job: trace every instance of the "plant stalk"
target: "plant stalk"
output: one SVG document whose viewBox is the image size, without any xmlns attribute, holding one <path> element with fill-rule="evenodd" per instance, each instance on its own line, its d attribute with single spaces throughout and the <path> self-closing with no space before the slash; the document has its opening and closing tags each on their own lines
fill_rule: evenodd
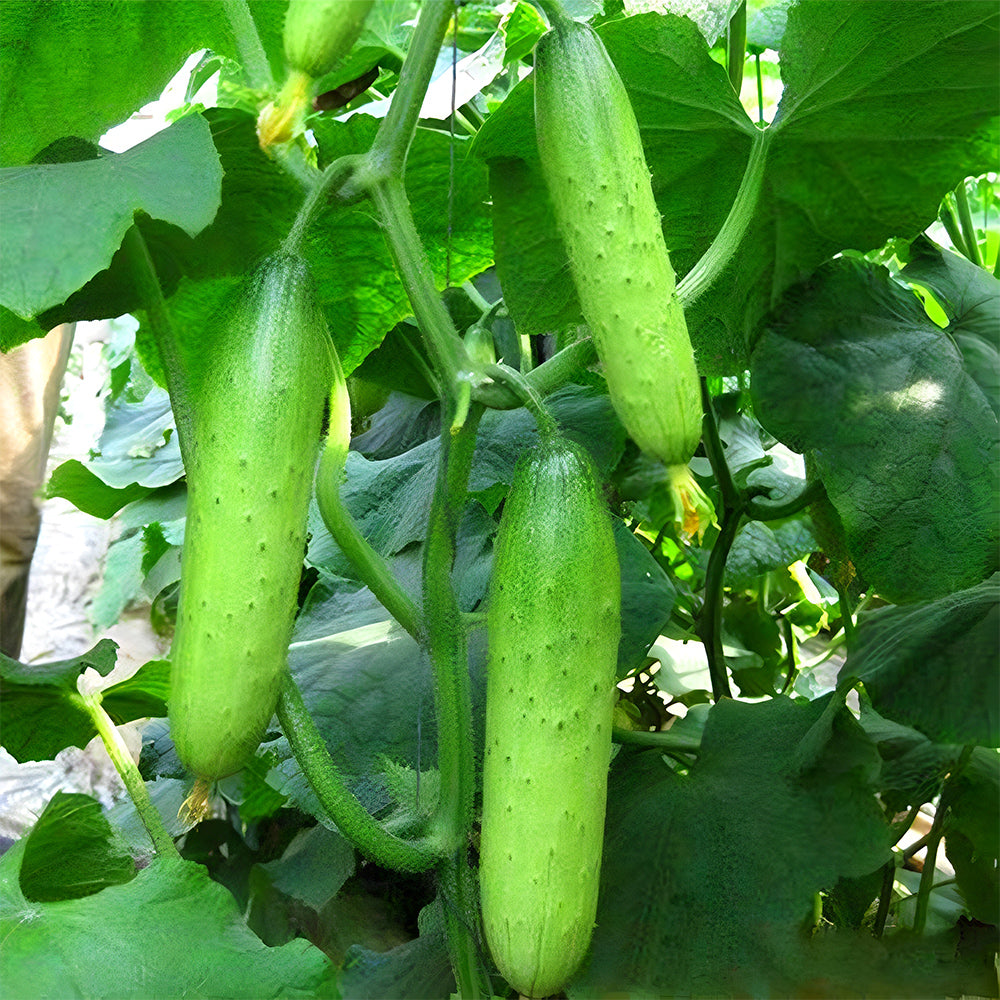
<svg viewBox="0 0 1000 1000">
<path fill-rule="evenodd" d="M 122 779 L 158 855 L 180 859 L 180 855 L 172 838 L 165 828 L 161 817 L 151 800 L 145 783 L 118 729 L 103 707 L 101 693 L 96 693 L 78 695 L 82 705 L 89 715 L 116 770 Z"/>
<path fill-rule="evenodd" d="M 178 439 L 184 466 L 189 469 L 195 415 L 191 400 L 190 380 L 182 357 L 179 343 L 147 243 L 137 225 L 132 225 L 123 240 L 135 287 L 152 332 L 163 371 L 178 433 Z"/>
<path fill-rule="evenodd" d="M 687 310 L 719 277 L 736 254 L 755 212 L 762 184 L 771 130 L 763 129 L 754 132 L 750 153 L 742 181 L 730 211 L 719 232 L 708 249 L 702 257 L 677 285 L 677 293 Z"/>
<path fill-rule="evenodd" d="M 975 227 L 972 216 L 964 178 L 956 187 L 954 191 L 958 212 L 958 216 L 967 250 L 967 256 L 975 265 L 983 267 L 983 260 Z"/>
<path fill-rule="evenodd" d="M 237 49 L 251 85 L 254 89 L 272 91 L 275 85 L 268 60 L 246 0 L 223 0 L 223 6 L 237 45 Z"/>
<path fill-rule="evenodd" d="M 277 711 L 278 718 L 296 759 L 323 808 L 342 834 L 364 854 L 381 865 L 395 871 L 420 872 L 429 870 L 440 862 L 442 849 L 433 837 L 414 840 L 404 840 L 389 833 L 361 804 L 347 786 L 329 754 L 325 743 L 306 707 L 301 692 L 290 673 L 285 671 Z"/>
</svg>

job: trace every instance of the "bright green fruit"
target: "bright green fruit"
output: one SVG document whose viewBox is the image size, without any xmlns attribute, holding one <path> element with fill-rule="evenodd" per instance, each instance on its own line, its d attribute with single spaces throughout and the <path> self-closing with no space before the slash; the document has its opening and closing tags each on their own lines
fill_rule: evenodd
<svg viewBox="0 0 1000 1000">
<path fill-rule="evenodd" d="M 620 574 L 611 521 L 589 457 L 580 447 L 558 437 L 545 440 L 519 462 L 504 510 L 496 543 L 487 623 L 489 646 L 480 874 L 484 927 L 491 952 L 505 979 L 525 997 L 548 997 L 562 988 L 581 963 L 590 942 L 596 911 L 602 850 L 620 621 Z"/>
<path fill-rule="evenodd" d="M 192 385 L 193 431 L 187 475 L 188 498 L 179 607 L 173 649 L 169 711 L 173 738 L 182 762 L 201 779 L 214 780 L 239 771 L 254 754 L 274 713 L 295 614 L 306 532 L 306 518 L 318 448 L 324 401 L 330 382 L 330 340 L 306 263 L 297 256 L 281 253 L 267 258 L 252 274 L 221 320 L 220 336 L 208 347 L 201 374 Z"/>
<path fill-rule="evenodd" d="M 670 466 L 684 465 L 691 459 L 701 435 L 700 385 L 682 307 L 675 289 L 675 278 L 664 240 L 636 120 L 622 81 L 596 32 L 581 22 L 561 22 L 539 40 L 535 57 L 535 118 L 541 166 L 555 212 L 558 229 L 567 248 L 576 289 L 606 376 L 611 400 L 628 433 L 642 449 Z"/>
<path fill-rule="evenodd" d="M 290 0 L 284 26 L 284 46 L 286 58 L 290 67 L 317 79 L 334 69 L 339 61 L 348 54 L 361 33 L 374 0 Z"/>
</svg>

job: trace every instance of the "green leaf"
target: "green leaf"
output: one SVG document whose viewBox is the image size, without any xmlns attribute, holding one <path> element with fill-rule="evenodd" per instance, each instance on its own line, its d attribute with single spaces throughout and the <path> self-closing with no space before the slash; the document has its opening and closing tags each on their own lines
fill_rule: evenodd
<svg viewBox="0 0 1000 1000">
<path fill-rule="evenodd" d="M 318 825 L 297 834 L 281 857 L 273 861 L 252 866 L 249 879 L 248 925 L 269 945 L 283 944 L 295 937 L 294 926 L 306 923 L 310 918 L 314 924 L 318 915 L 333 899 L 355 870 L 355 854 L 353 846 L 338 834 Z"/>
<path fill-rule="evenodd" d="M 950 813 L 945 842 L 948 857 L 955 869 L 957 883 L 973 917 L 986 923 L 1000 926 L 1000 824 L 996 821 L 1000 811 L 1000 756 L 996 751 L 977 746 L 965 769 L 951 780 L 949 791 Z"/>
<path fill-rule="evenodd" d="M 1000 746 L 1000 677 L 996 668 L 1000 654 L 1000 574 L 996 574 L 979 585 L 930 602 L 874 610 L 862 615 L 846 662 L 840 672 L 840 679 L 860 678 L 876 711 L 887 718 L 913 727 L 938 743 L 979 743 L 994 747 Z"/>
<path fill-rule="evenodd" d="M 914 236 L 934 221 L 942 195 L 965 175 L 995 168 L 996 111 L 1000 98 L 995 54 L 996 8 L 989 2 L 841 0 L 835 3 L 803 2 L 790 7 L 782 42 L 783 100 L 774 123 L 757 211 L 728 268 L 686 314 L 701 374 L 730 374 L 744 370 L 759 322 L 785 289 L 842 249 L 876 249 L 892 236 Z M 647 14 L 613 20 L 599 31 L 628 91 L 638 120 L 671 260 L 680 277 L 690 270 L 717 234 L 738 190 L 755 130 L 694 25 L 682 18 Z M 522 333 L 545 333 L 579 321 L 579 309 L 537 164 L 530 78 L 518 86 L 481 130 L 473 150 L 490 163 L 498 271 L 511 312 Z M 950 85 L 961 65 L 962 99 L 958 102 Z"/>
<path fill-rule="evenodd" d="M 78 700 L 77 679 L 86 669 L 93 668 L 102 676 L 107 676 L 115 665 L 118 645 L 110 639 L 101 639 L 92 649 L 78 657 L 44 664 L 22 664 L 0 653 L 0 675 L 3 695 L 0 699 L 0 738 L 4 746 L 18 762 L 52 759 L 61 750 L 69 746 L 83 747 L 97 734 L 91 719 Z"/>
<path fill-rule="evenodd" d="M 117 726 L 136 719 L 166 717 L 170 686 L 170 664 L 168 660 L 150 660 L 144 664 L 129 678 L 105 689 L 102 694 L 103 707 Z"/>
<path fill-rule="evenodd" d="M 619 752 L 612 770 L 601 890 L 591 965 L 570 996 L 593 996 L 608 991 L 659 995 L 795 995 L 799 934 L 813 910 L 814 893 L 842 878 L 868 874 L 889 858 L 889 834 L 868 781 L 875 751 L 846 709 L 839 710 L 828 741 L 812 770 L 797 777 L 790 763 L 798 745 L 823 714 L 824 702 L 800 703 L 782 697 L 756 704 L 724 700 L 710 710 L 698 758 L 685 777 L 674 772 L 658 751 Z"/>
<path fill-rule="evenodd" d="M 218 208 L 222 170 L 205 120 L 192 114 L 125 153 L 82 162 L 11 167 L 0 171 L 0 209 L 5 221 L 5 236 L 0 253 L 0 303 L 20 317 L 29 319 L 64 301 L 110 263 L 138 211 L 177 226 L 192 237 L 210 224 Z"/>
<path fill-rule="evenodd" d="M 278 948 L 269 948 L 247 927 L 229 890 L 211 880 L 200 864 L 156 857 L 127 884 L 109 887 L 85 898 L 54 903 L 29 903 L 17 885 L 24 850 L 19 843 L 0 860 L 0 935 L 5 943 L 0 955 L 0 975 L 10 996 L 53 997 L 83 996 L 113 1000 L 180 997 L 255 998 L 334 996 L 330 961 L 310 943 L 300 939 Z"/>
<path fill-rule="evenodd" d="M 150 494 L 150 489 L 134 483 L 120 489 L 108 486 L 83 464 L 74 458 L 59 465 L 50 476 L 46 491 L 47 497 L 61 497 L 68 500 L 81 511 L 104 520 L 110 519 L 126 505 Z"/>
<path fill-rule="evenodd" d="M 931 598 L 976 584 L 997 569 L 997 547 L 1000 530 L 1000 440 L 997 419 L 950 338 L 929 320 L 914 293 L 892 281 L 886 270 L 857 260 L 837 259 L 786 295 L 780 310 L 772 316 L 752 355 L 752 390 L 756 415 L 764 426 L 795 451 L 808 451 L 842 524 L 853 561 L 871 586 L 887 599 L 898 602 Z"/>
<path fill-rule="evenodd" d="M 226 55 L 235 56 L 235 44 L 223 7 L 190 0 L 168 4 L 108 4 L 98 0 L 80 0 L 71 4 L 39 4 L 31 0 L 11 0 L 0 5 L 0 35 L 6 40 L 0 55 L 0 100 L 5 108 L 0 160 L 4 166 L 29 162 L 54 140 L 72 136 L 96 142 L 107 129 L 122 122 L 147 102 L 155 100 L 189 54 L 205 46 Z"/>
<path fill-rule="evenodd" d="M 947 330 L 961 352 L 965 369 L 983 392 L 996 416 L 1000 417 L 1000 281 L 965 258 L 938 246 L 924 236 L 920 236 L 911 244 L 909 262 L 901 273 L 904 279 L 930 287 L 944 307 L 949 323 Z"/>
<path fill-rule="evenodd" d="M 97 893 L 108 886 L 126 883 L 136 875 L 135 863 L 126 845 L 116 837 L 97 800 L 87 795 L 61 792 L 55 794 L 25 839 L 19 882 L 26 901 L 45 902 L 82 898 Z"/>
<path fill-rule="evenodd" d="M 735 591 L 751 587 L 762 576 L 806 557 L 818 548 L 818 544 L 811 530 L 808 516 L 798 515 L 783 521 L 766 523 L 751 520 L 740 528 L 726 562 L 725 573 L 725 585 Z"/>
</svg>

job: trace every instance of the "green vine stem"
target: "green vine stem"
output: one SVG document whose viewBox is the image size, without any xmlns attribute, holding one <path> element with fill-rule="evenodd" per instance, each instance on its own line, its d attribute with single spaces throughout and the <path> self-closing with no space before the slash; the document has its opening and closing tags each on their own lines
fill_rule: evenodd
<svg viewBox="0 0 1000 1000">
<path fill-rule="evenodd" d="M 966 247 L 968 259 L 978 266 L 983 267 L 983 261 L 967 195 L 965 180 L 964 179 L 954 188 L 954 193 L 958 210 L 958 216 Z"/>
<path fill-rule="evenodd" d="M 290 673 L 285 672 L 277 712 L 279 722 L 292 748 L 295 757 L 321 805 L 340 832 L 364 854 L 384 867 L 399 871 L 420 872 L 429 870 L 439 863 L 443 852 L 434 839 L 403 840 L 387 832 L 361 804 L 347 786 L 329 754 L 324 741 L 306 707 L 300 691 Z"/>
<path fill-rule="evenodd" d="M 776 502 L 762 501 L 756 498 L 746 499 L 744 506 L 744 515 L 753 520 L 765 521 L 783 519 L 792 516 L 810 505 L 822 494 L 823 488 L 821 482 L 816 481 L 809 483 L 798 493 L 789 499 Z"/>
<path fill-rule="evenodd" d="M 522 404 L 534 416 L 540 435 L 544 438 L 550 438 L 558 433 L 558 425 L 548 408 L 544 405 L 538 392 L 525 377 L 507 365 L 495 364 L 487 366 L 484 370 L 486 375 L 505 384 L 520 399 Z"/>
<path fill-rule="evenodd" d="M 351 562 L 361 579 L 380 602 L 418 643 L 423 643 L 424 635 L 421 614 L 415 603 L 403 589 L 383 558 L 364 537 L 353 518 L 343 505 L 341 491 L 351 432 L 351 411 L 348 390 L 339 358 L 335 350 L 330 350 L 333 379 L 330 397 L 330 424 L 317 472 L 316 495 L 319 511 L 325 525 L 344 554 Z"/>
<path fill-rule="evenodd" d="M 660 732 L 652 731 L 631 730 L 617 727 L 612 728 L 612 737 L 615 743 L 659 748 L 664 752 L 672 752 L 690 754 L 699 754 L 701 747 L 701 740 L 692 737 L 673 735 L 669 730 Z"/>
<path fill-rule="evenodd" d="M 948 193 L 943 199 L 939 214 L 939 218 L 947 233 L 955 250 L 967 258 L 971 260 L 971 252 L 966 245 L 958 219 L 956 210 L 952 204 L 952 194 Z"/>
<path fill-rule="evenodd" d="M 975 748 L 974 744 L 965 745 L 943 786 L 933 821 L 926 837 L 926 854 L 916 897 L 913 930 L 918 934 L 922 934 L 925 928 L 929 909 L 930 895 L 934 887 L 937 856 L 955 789 L 955 781 L 965 768 Z"/>
<path fill-rule="evenodd" d="M 770 129 L 759 130 L 755 128 L 749 157 L 741 184 L 729 213 L 719 232 L 703 256 L 677 285 L 677 293 L 686 308 L 690 307 L 718 278 L 737 252 L 755 212 L 761 189 L 770 137 Z"/>
<path fill-rule="evenodd" d="M 877 939 L 883 936 L 891 906 L 896 870 L 896 857 L 895 853 L 883 867 L 883 878 L 879 896 L 877 908 L 872 930 L 873 936 Z"/>
<path fill-rule="evenodd" d="M 743 0 L 731 19 L 728 26 L 726 60 L 728 77 L 737 97 L 741 93 L 745 62 L 747 22 L 746 2 Z"/>
<path fill-rule="evenodd" d="M 588 337 L 568 345 L 539 366 L 521 375 L 525 382 L 538 396 L 544 397 L 567 383 L 574 374 L 590 365 L 596 358 L 596 351 L 592 340 Z M 472 398 L 493 409 L 511 409 L 523 405 L 521 398 L 506 385 L 494 381 L 474 384 Z"/>
<path fill-rule="evenodd" d="M 416 228 L 401 176 L 394 176 L 378 182 L 369 191 L 377 208 L 396 267 L 445 393 L 450 396 L 457 394 L 459 380 L 468 384 L 472 377 L 472 363 L 437 290 L 430 264 Z"/>
<path fill-rule="evenodd" d="M 133 225 L 126 234 L 122 244 L 129 262 L 135 288 L 152 332 L 163 371 L 178 433 L 178 438 L 183 462 L 186 468 L 190 467 L 190 453 L 195 415 L 192 407 L 188 372 L 181 355 L 180 345 L 147 244 L 137 225 Z"/>
<path fill-rule="evenodd" d="M 180 855 L 172 838 L 165 828 L 161 817 L 151 800 L 145 783 L 118 729 L 103 707 L 100 691 L 78 695 L 80 702 L 91 718 L 109 756 L 128 792 L 158 854 L 178 859 Z"/>
<path fill-rule="evenodd" d="M 466 499 L 478 424 L 484 408 L 473 404 L 461 426 L 455 430 L 454 411 L 446 404 L 442 414 L 441 452 L 425 547 L 423 579 L 424 609 L 428 647 L 435 678 L 435 693 L 438 728 L 438 759 L 441 787 L 439 806 L 431 828 L 452 853 L 437 867 L 443 896 L 449 952 L 460 997 L 478 998 L 490 985 L 481 975 L 478 902 L 473 877 L 465 857 L 471 832 L 475 789 L 475 763 L 466 625 L 458 604 L 451 577 L 454 564 L 456 532 Z"/>
<path fill-rule="evenodd" d="M 312 185 L 283 244 L 285 250 L 292 253 L 300 253 L 307 230 L 325 202 L 348 183 L 349 179 L 357 168 L 360 158 L 357 154 L 341 157 L 329 164 Z"/>
<path fill-rule="evenodd" d="M 268 60 L 246 0 L 223 0 L 223 6 L 235 39 L 238 52 L 254 89 L 272 91 L 275 85 Z"/>
</svg>

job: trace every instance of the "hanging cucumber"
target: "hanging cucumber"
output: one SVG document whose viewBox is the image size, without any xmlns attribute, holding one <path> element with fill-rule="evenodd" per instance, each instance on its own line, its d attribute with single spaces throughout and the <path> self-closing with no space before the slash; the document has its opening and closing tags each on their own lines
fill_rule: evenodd
<svg viewBox="0 0 1000 1000">
<path fill-rule="evenodd" d="M 203 369 L 192 385 L 193 425 L 180 600 L 173 648 L 169 712 L 173 739 L 183 763 L 201 779 L 215 780 L 240 770 L 255 752 L 274 713 L 295 613 L 305 540 L 307 512 L 319 442 L 324 399 L 330 383 L 331 345 L 307 265 L 299 256 L 282 252 L 269 257 L 257 267 L 222 316 L 220 334 L 207 349 Z"/>
<path fill-rule="evenodd" d="M 595 919 L 602 849 L 620 623 L 620 578 L 612 525 L 590 458 L 582 448 L 555 435 L 544 434 L 540 446 L 520 460 L 507 498 L 496 543 L 487 624 L 489 647 L 480 873 L 483 921 L 490 950 L 505 979 L 525 997 L 548 997 L 562 988 L 578 967 L 588 948 Z"/>
<path fill-rule="evenodd" d="M 700 440 L 702 415 L 699 376 L 652 189 L 636 119 L 623 84 L 598 35 L 586 24 L 561 18 L 538 42 L 535 54 L 535 120 L 541 166 L 584 315 L 603 366 L 612 402 L 628 433 L 643 450 L 668 465 L 670 485 L 683 500 L 686 511 L 706 501 L 686 468 Z"/>
</svg>

